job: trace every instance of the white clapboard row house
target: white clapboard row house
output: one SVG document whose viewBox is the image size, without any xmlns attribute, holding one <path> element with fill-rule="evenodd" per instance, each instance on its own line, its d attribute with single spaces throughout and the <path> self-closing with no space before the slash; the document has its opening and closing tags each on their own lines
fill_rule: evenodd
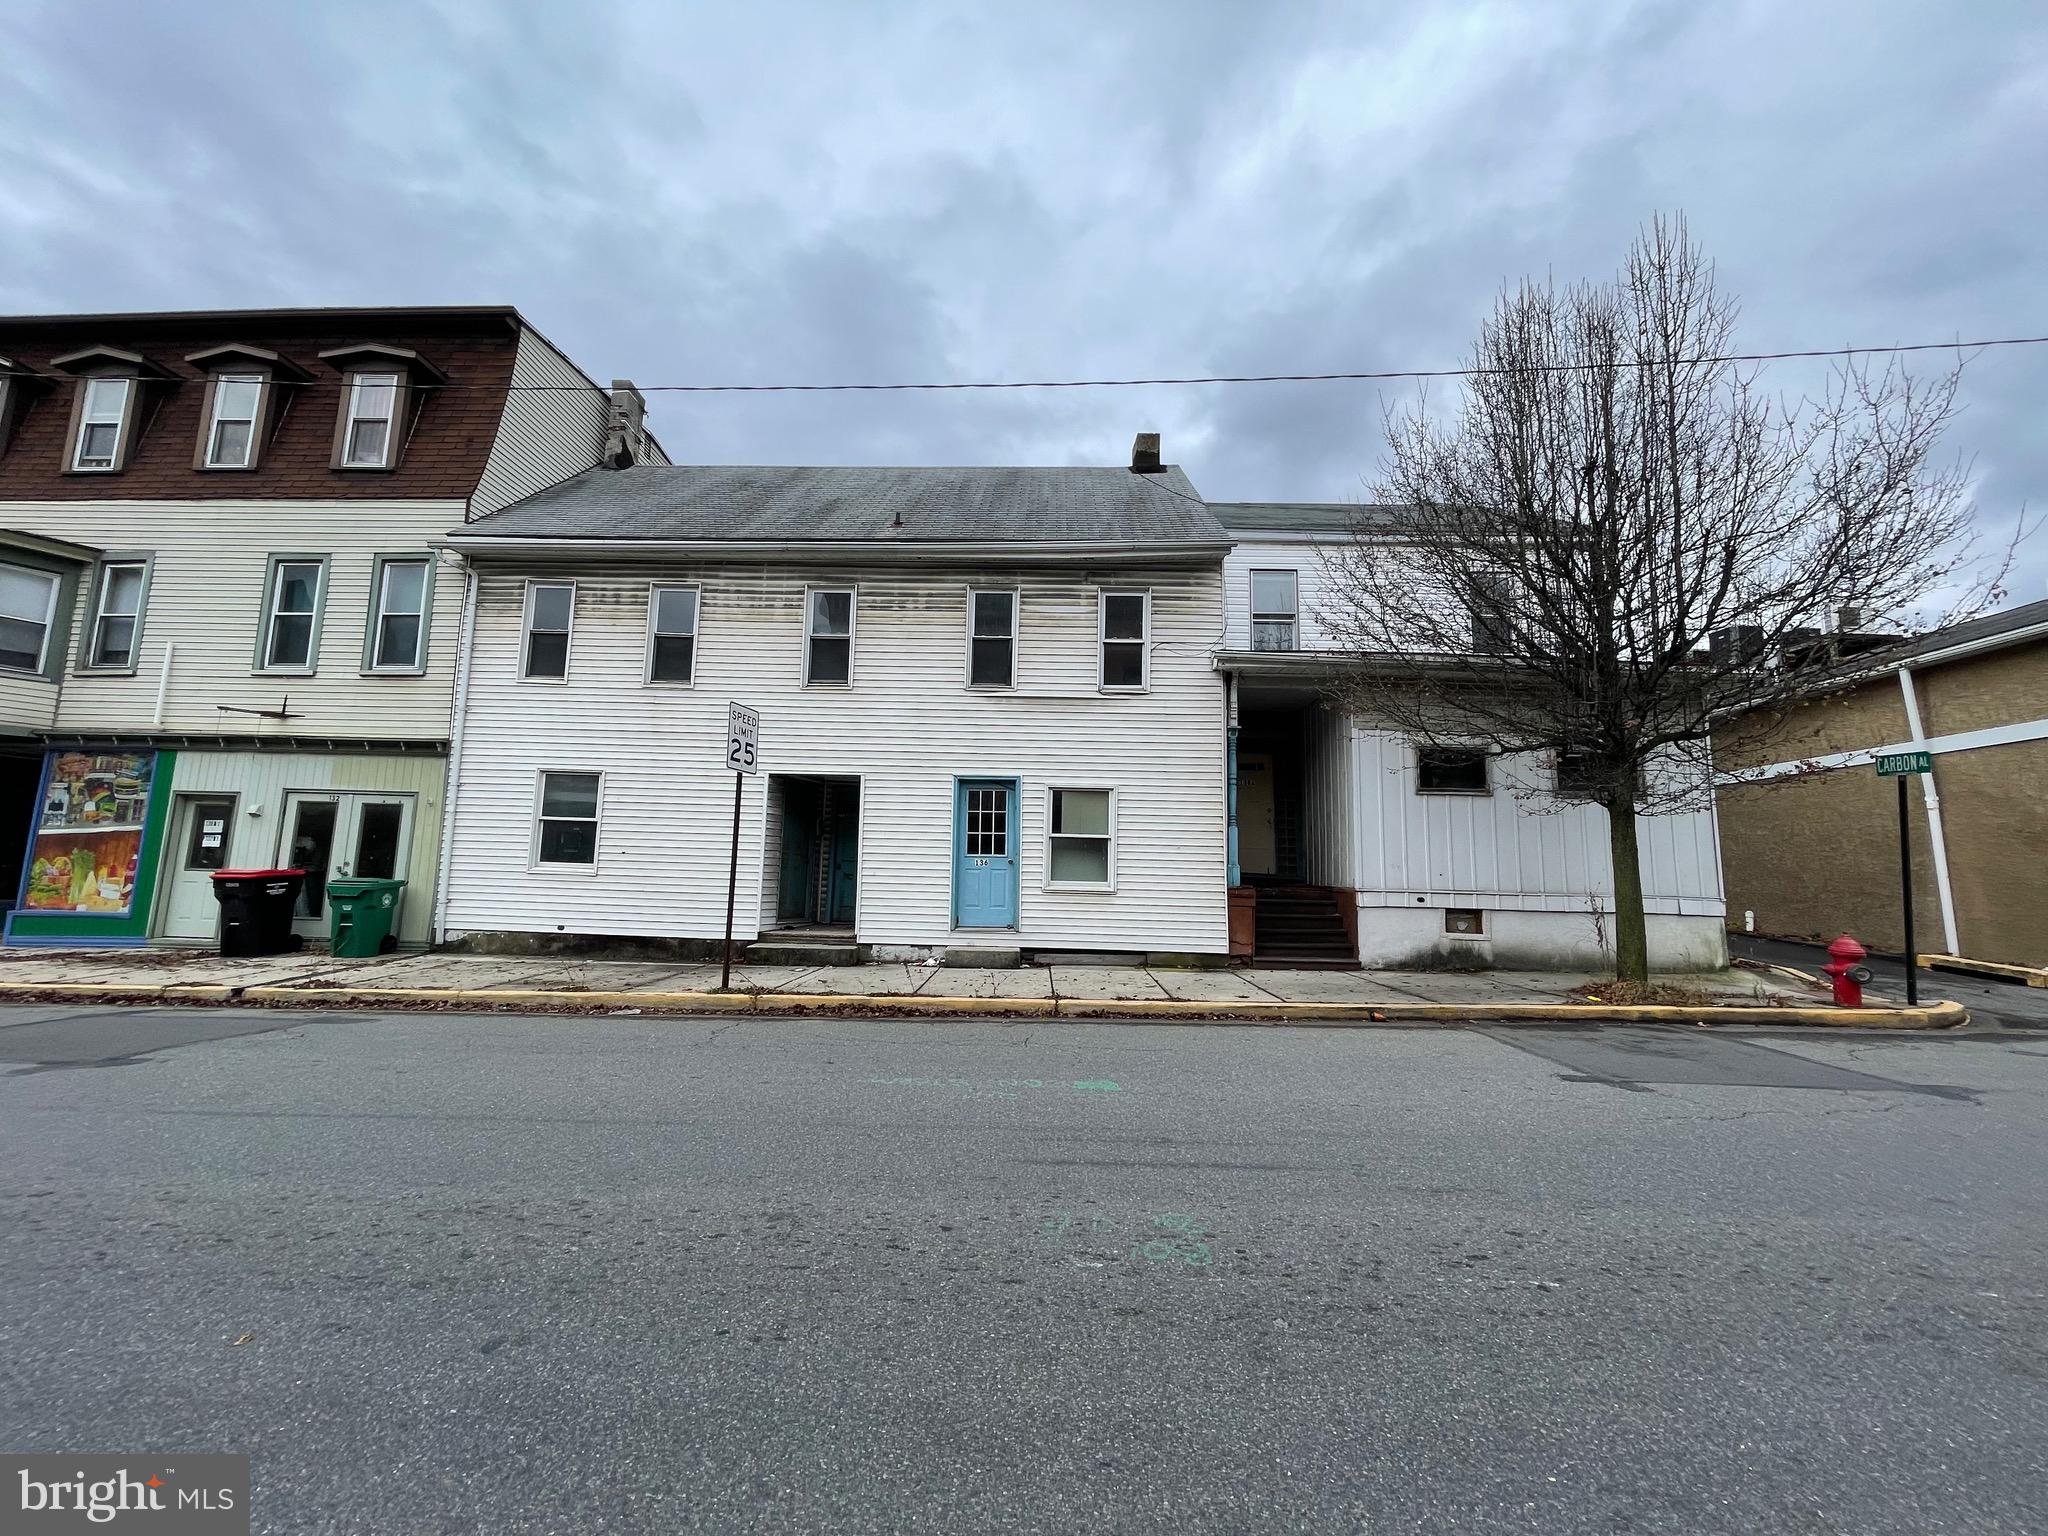
<svg viewBox="0 0 2048 1536">
<path fill-rule="evenodd" d="M 218 931 L 210 877 L 221 868 L 305 867 L 299 932 L 325 934 L 324 883 L 337 874 L 404 878 L 399 942 L 566 948 L 627 942 L 708 954 L 722 937 L 731 878 L 738 940 L 852 957 L 1010 957 L 1085 952 L 1311 964 L 1583 964 L 1598 955 L 1612 901 L 1602 812 L 1574 800 L 1562 763 L 1431 753 L 1332 704 L 1331 680 L 1359 662 L 1330 644 L 1326 561 L 1360 535 L 1399 552 L 1399 510 L 1208 502 L 1143 433 L 1128 464 L 1100 467 L 879 468 L 670 466 L 627 383 L 601 390 L 510 308 L 77 316 L 0 320 L 0 896 L 9 944 L 207 944 Z M 1718 962 L 1723 912 L 1712 812 L 1643 821 L 1654 964 Z M 759 714 L 758 770 L 735 790 L 724 752 L 731 704 Z"/>
<path fill-rule="evenodd" d="M 1332 651 L 1320 615 L 1327 559 L 1362 532 L 1398 552 L 1399 513 L 1356 507 L 1208 504 L 1143 434 L 1128 466 L 1044 468 L 599 468 L 456 531 L 445 542 L 473 571 L 474 613 L 458 691 L 455 811 L 440 926 L 448 937 L 597 936 L 713 941 L 723 933 L 735 780 L 725 767 L 727 711 L 736 701 L 760 716 L 759 773 L 740 784 L 736 919 L 739 938 L 874 958 L 1077 952 L 1252 958 L 1275 964 L 1580 966 L 1596 959 L 1613 924 L 1604 812 L 1578 798 L 1551 760 L 1432 754 L 1329 703 L 1329 679 L 1355 660 Z M 1643 818 L 1654 964 L 1714 966 L 1725 953 L 1712 812 Z"/>
<path fill-rule="evenodd" d="M 8 944 L 99 946 L 212 942 L 220 919 L 210 876 L 219 869 L 303 866 L 310 872 L 294 926 L 310 940 L 326 935 L 325 881 L 346 874 L 406 879 L 400 938 L 428 943 L 442 850 L 452 697 L 467 578 L 436 543 L 450 530 L 616 455 L 662 463 L 630 385 L 602 390 L 510 307 L 117 314 L 0 318 L 0 899 Z"/>
</svg>

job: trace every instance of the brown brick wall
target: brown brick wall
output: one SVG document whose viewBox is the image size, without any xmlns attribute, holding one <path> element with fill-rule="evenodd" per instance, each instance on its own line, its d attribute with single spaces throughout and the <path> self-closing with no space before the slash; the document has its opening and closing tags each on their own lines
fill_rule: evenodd
<svg viewBox="0 0 2048 1536">
<path fill-rule="evenodd" d="M 1895 675 L 1888 673 L 1850 691 L 1788 707 L 1779 718 L 1762 711 L 1735 726 L 1716 733 L 1714 743 L 1714 765 L 1723 771 L 1831 754 L 1901 740 L 1909 734 L 1901 693 Z"/>
<path fill-rule="evenodd" d="M 1896 790 L 1866 765 L 1723 790 L 1718 799 L 1729 926 L 1739 931 L 1746 911 L 1754 911 L 1757 933 L 1826 943 L 1846 931 L 1873 950 L 1900 953 L 1904 941 L 1898 848 Z M 1923 808 L 1917 788 L 1909 786 L 1910 827 L 1914 845 L 1916 942 L 1923 952 L 1941 947 L 1940 911 Z"/>
<path fill-rule="evenodd" d="M 1961 945 L 1969 957 L 2014 964 L 2048 967 L 2048 741 L 2034 741 L 1938 755 L 1934 760 Z"/>
<path fill-rule="evenodd" d="M 1824 941 L 1845 930 L 1874 948 L 1895 951 L 1902 945 L 1894 785 L 1866 765 L 1725 789 L 1718 802 L 1730 927 L 1740 927 L 1745 909 L 1754 910 L 1759 933 Z M 1975 959 L 2048 966 L 2048 740 L 1941 753 L 1933 759 L 1961 949 Z M 1716 735 L 1716 765 L 1724 770 L 1901 742 L 1910 735 L 1895 674 L 1888 673 L 1844 695 L 1793 709 L 1781 726 L 1742 725 Z M 1934 737 L 2048 718 L 2048 645 L 2034 644 L 1914 672 L 1926 733 Z M 1924 953 L 1944 946 L 1920 781 L 1907 779 L 1916 873 L 1916 941 Z"/>
<path fill-rule="evenodd" d="M 287 317 L 260 323 L 169 318 L 103 322 L 33 321 L 11 329 L 0 321 L 0 355 L 43 374 L 50 359 L 97 344 L 138 352 L 182 381 L 146 385 L 126 469 L 112 474 L 66 474 L 74 384 L 63 378 L 35 394 L 0 457 L 0 500 L 233 499 L 286 497 L 463 499 L 474 489 L 494 442 L 519 338 L 514 321 L 494 315 L 372 318 L 344 323 L 316 316 L 294 323 Z M 366 341 L 415 349 L 460 388 L 427 389 L 399 466 L 391 472 L 337 471 L 330 467 L 342 378 L 316 355 L 326 348 Z M 312 382 L 284 387 L 285 415 L 253 472 L 204 471 L 193 467 L 204 405 L 203 373 L 182 361 L 186 354 L 234 341 L 278 352 L 310 373 Z"/>
<path fill-rule="evenodd" d="M 1913 673 L 1927 734 L 1933 736 L 1958 733 L 2048 717 L 2048 643 L 2019 646 Z"/>
</svg>

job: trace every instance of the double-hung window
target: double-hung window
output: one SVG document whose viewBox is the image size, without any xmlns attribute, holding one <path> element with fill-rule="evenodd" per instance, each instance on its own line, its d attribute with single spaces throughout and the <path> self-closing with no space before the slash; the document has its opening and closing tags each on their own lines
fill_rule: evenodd
<svg viewBox="0 0 2048 1536">
<path fill-rule="evenodd" d="M 133 380 L 120 377 L 92 377 L 84 381 L 77 438 L 71 468 L 81 471 L 112 471 L 119 466 Z"/>
<path fill-rule="evenodd" d="M 647 682 L 687 685 L 694 681 L 694 658 L 700 600 L 700 589 L 693 585 L 654 585 L 650 591 Z"/>
<path fill-rule="evenodd" d="M 804 682 L 806 686 L 842 686 L 850 684 L 854 621 L 855 593 L 852 589 L 812 589 L 807 593 L 805 663 Z"/>
<path fill-rule="evenodd" d="M 1147 686 L 1149 626 L 1149 593 L 1105 591 L 1100 594 L 1099 613 L 1100 686 L 1105 689 L 1142 690 Z"/>
<path fill-rule="evenodd" d="M 526 589 L 522 677 L 532 680 L 566 680 L 575 600 L 575 584 L 532 582 Z"/>
<path fill-rule="evenodd" d="M 1501 654 L 1512 649 L 1516 640 L 1513 605 L 1513 584 L 1506 575 L 1498 571 L 1475 571 L 1471 576 L 1467 604 L 1472 630 L 1472 651 L 1478 655 Z"/>
<path fill-rule="evenodd" d="M 282 558 L 272 560 L 259 664 L 264 670 L 311 671 L 317 666 L 318 632 L 327 563 L 325 558 Z"/>
<path fill-rule="evenodd" d="M 969 594 L 970 624 L 969 647 L 969 686 L 977 688 L 1009 688 L 1014 686 L 1018 593 L 1006 590 L 971 590 Z"/>
<path fill-rule="evenodd" d="M 535 865 L 594 866 L 596 860 L 602 774 L 587 772 L 542 771 L 540 778 L 534 849 Z"/>
<path fill-rule="evenodd" d="M 91 626 L 86 643 L 86 666 L 91 669 L 125 670 L 136 667 L 142 611 L 146 593 L 148 569 L 146 561 L 107 561 L 99 567 Z"/>
<path fill-rule="evenodd" d="M 1106 789 L 1054 788 L 1049 791 L 1047 883 L 1056 887 L 1107 889 L 1113 886 L 1114 792 Z"/>
<path fill-rule="evenodd" d="M 342 468 L 388 468 L 393 464 L 401 377 L 394 373 L 359 373 L 350 375 L 340 463 Z"/>
<path fill-rule="evenodd" d="M 0 668 L 33 673 L 42 673 L 47 660 L 48 644 L 60 582 L 54 574 L 18 566 L 0 564 Z"/>
<path fill-rule="evenodd" d="M 388 558 L 377 561 L 373 600 L 369 666 L 370 671 L 417 672 L 424 667 L 426 618 L 430 597 L 432 566 L 426 558 Z"/>
<path fill-rule="evenodd" d="M 1253 651 L 1295 651 L 1298 646 L 1297 573 L 1291 570 L 1257 570 L 1250 573 L 1252 647 Z"/>
<path fill-rule="evenodd" d="M 254 464 L 256 427 L 265 379 L 259 374 L 222 374 L 212 380 L 210 416 L 204 459 L 206 469 L 245 469 Z"/>
</svg>

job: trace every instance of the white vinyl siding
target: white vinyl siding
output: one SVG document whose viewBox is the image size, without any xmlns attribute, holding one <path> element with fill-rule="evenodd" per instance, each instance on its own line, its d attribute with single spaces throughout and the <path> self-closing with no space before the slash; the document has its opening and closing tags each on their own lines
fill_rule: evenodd
<svg viewBox="0 0 2048 1536">
<path fill-rule="evenodd" d="M 761 773 L 744 782 L 737 935 L 750 938 L 773 899 L 774 869 L 765 869 L 771 775 L 858 777 L 861 794 L 857 934 L 864 943 L 913 947 L 962 942 L 951 926 L 956 782 L 964 778 L 1018 779 L 1018 942 L 1032 947 L 1221 953 L 1227 948 L 1222 687 L 1207 658 L 1222 615 L 1217 568 L 1132 567 L 1126 589 L 1152 592 L 1153 670 L 1148 694 L 1104 697 L 1099 688 L 1098 586 L 1078 569 L 863 568 L 859 574 L 857 687 L 805 689 L 800 678 L 807 592 L 823 585 L 815 568 L 623 560 L 574 566 L 579 593 L 574 684 L 540 711 L 518 681 L 525 573 L 482 570 L 452 854 L 448 929 L 717 938 L 724 930 L 726 859 L 734 778 L 722 767 L 727 704 L 735 698 L 761 711 Z M 1046 890 L 1048 790 L 1056 786 L 1116 791 L 1115 890 Z M 528 869 L 537 772 L 574 768 L 606 774 L 596 874 Z M 695 690 L 645 688 L 646 596 L 651 579 L 702 586 Z M 1020 591 L 1015 688 L 974 692 L 960 686 L 970 587 Z"/>
<path fill-rule="evenodd" d="M 36 676 L 0 668 L 0 738 L 48 728 L 53 723 L 60 694 L 59 684 L 45 676 Z"/>
<path fill-rule="evenodd" d="M 597 465 L 602 457 L 609 406 L 609 397 L 537 333 L 523 328 L 517 346 L 510 390 L 494 443 L 472 500 L 471 518 L 486 515 Z"/>
<path fill-rule="evenodd" d="M 1327 600 L 1329 589 L 1323 548 L 1305 537 L 1297 542 L 1260 541 L 1238 543 L 1225 561 L 1225 588 L 1226 610 L 1223 649 L 1245 652 L 1257 648 L 1252 626 L 1254 572 L 1290 572 L 1294 577 L 1296 618 L 1292 647 L 1281 647 L 1310 652 L 1334 648 L 1335 643 L 1320 617 L 1320 605 Z"/>
<path fill-rule="evenodd" d="M 0 502 L 0 525 L 113 550 L 154 551 L 136 665 L 117 672 L 81 672 L 65 684 L 57 724 L 77 736 L 156 729 L 171 734 L 326 737 L 356 740 L 446 740 L 463 579 L 458 568 L 437 565 L 426 669 L 418 675 L 363 676 L 360 668 L 377 555 L 417 548 L 462 522 L 460 501 L 123 500 L 96 502 Z M 347 659 L 315 676 L 253 672 L 259 645 L 270 556 L 291 551 L 325 551 L 329 560 L 320 634 L 321 653 Z M 72 628 L 80 654 L 91 642 L 93 582 L 84 580 Z M 291 720 L 224 711 L 219 706 L 277 712 L 288 694 Z M 161 725 L 155 721 L 159 685 L 165 702 Z"/>
<path fill-rule="evenodd" d="M 1347 777 L 1357 798 L 1348 851 L 1361 906 L 1438 906 L 1590 914 L 1596 903 L 1611 911 L 1613 887 L 1605 812 L 1596 806 L 1559 802 L 1542 793 L 1551 780 L 1543 754 L 1515 754 L 1489 760 L 1494 794 L 1418 794 L 1416 749 L 1406 737 L 1385 731 L 1328 729 L 1313 738 L 1310 756 L 1341 753 L 1341 762 L 1309 767 L 1312 787 L 1318 774 Z M 1724 913 L 1713 811 L 1637 817 L 1646 908 L 1652 914 L 1719 917 Z M 1318 855 L 1310 850 L 1311 880 L 1330 877 L 1314 868 Z"/>
</svg>

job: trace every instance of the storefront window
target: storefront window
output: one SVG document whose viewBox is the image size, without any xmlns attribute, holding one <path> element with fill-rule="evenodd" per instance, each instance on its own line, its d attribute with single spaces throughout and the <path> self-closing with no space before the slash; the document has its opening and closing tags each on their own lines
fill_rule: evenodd
<svg viewBox="0 0 2048 1536">
<path fill-rule="evenodd" d="M 156 757 L 154 751 L 132 754 L 65 752 L 54 754 L 36 825 L 24 909 L 30 911 L 86 913 L 109 916 L 126 915 L 131 909 Z"/>
</svg>

